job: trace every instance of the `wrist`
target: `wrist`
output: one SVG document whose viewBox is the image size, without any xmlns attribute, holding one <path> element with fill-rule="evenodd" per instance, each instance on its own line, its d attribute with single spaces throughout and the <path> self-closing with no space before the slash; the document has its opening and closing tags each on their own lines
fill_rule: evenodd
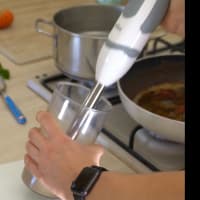
<svg viewBox="0 0 200 200">
<path fill-rule="evenodd" d="M 59 194 L 57 194 L 59 198 L 60 196 L 61 200 L 74 200 L 73 193 L 71 190 L 71 185 L 72 183 L 80 173 L 82 169 L 78 169 L 80 170 L 73 170 L 70 174 L 70 176 L 67 176 L 66 179 L 66 183 L 63 183 L 62 188 L 59 189 L 61 189 Z"/>
</svg>

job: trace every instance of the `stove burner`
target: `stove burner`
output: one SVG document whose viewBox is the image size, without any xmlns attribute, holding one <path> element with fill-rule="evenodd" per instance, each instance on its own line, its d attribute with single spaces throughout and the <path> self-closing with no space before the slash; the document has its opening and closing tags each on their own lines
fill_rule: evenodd
<svg viewBox="0 0 200 200">
<path fill-rule="evenodd" d="M 145 129 L 145 130 L 147 133 L 149 135 L 153 138 L 158 142 L 160 142 L 171 143 L 175 145 L 175 144 L 179 144 L 179 143 L 171 141 L 160 136 L 154 132 L 146 129 L 143 127 L 139 125 L 135 127 L 131 133 L 129 141 L 129 147 L 132 149 L 134 149 L 134 140 L 136 135 L 139 131 L 140 130 Z"/>
<path fill-rule="evenodd" d="M 138 153 L 140 156 L 149 161 L 160 169 L 171 170 L 177 169 L 181 170 L 185 168 L 184 157 L 184 148 L 185 150 L 184 144 L 177 143 L 172 141 L 166 140 L 157 136 L 155 132 L 154 134 L 153 132 L 146 129 L 141 126 L 136 126 L 133 130 L 130 136 L 129 144 L 129 148 Z"/>
</svg>

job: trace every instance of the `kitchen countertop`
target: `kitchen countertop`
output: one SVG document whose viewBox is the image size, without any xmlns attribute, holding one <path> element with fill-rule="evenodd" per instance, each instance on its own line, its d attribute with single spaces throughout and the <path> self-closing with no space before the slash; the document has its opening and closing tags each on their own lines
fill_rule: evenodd
<svg viewBox="0 0 200 200">
<path fill-rule="evenodd" d="M 36 30 L 35 26 L 35 22 L 39 17 L 48 21 L 52 21 L 53 15 L 59 10 L 69 7 L 82 4 L 94 3 L 96 0 L 83 0 L 85 1 L 77 0 L 59 0 L 55 1 L 43 0 L 31 0 L 27 2 L 27 0 L 14 1 L 10 0 L 0 0 L 1 9 L 9 9 L 13 12 L 14 16 L 14 21 L 12 25 L 7 29 L 1 29 L 0 34 L 0 53 L 4 55 L 9 58 L 13 62 L 19 64 L 26 64 L 31 62 L 40 60 L 48 58 L 52 56 L 52 47 L 51 49 L 52 42 L 52 38 L 44 36 L 44 34 L 39 34 Z M 52 32 L 52 26 L 45 26 L 45 30 Z"/>
<path fill-rule="evenodd" d="M 1 176 L 0 185 L 0 199 L 9 200 L 49 200 L 49 198 L 44 197 L 38 194 L 31 191 L 32 190 L 27 189 L 26 185 L 24 184 L 21 178 L 21 175 L 23 167 L 23 162 L 21 161 L 16 161 L 14 162 L 0 165 L 0 178 Z"/>
<path fill-rule="evenodd" d="M 24 146 L 27 139 L 28 131 L 30 128 L 38 125 L 35 119 L 36 112 L 40 110 L 46 110 L 47 104 L 27 87 L 27 81 L 36 75 L 40 73 L 45 73 L 49 71 L 53 71 L 57 72 L 57 69 L 53 65 L 53 61 L 54 60 L 50 59 L 35 63 L 32 63 L 25 66 L 19 66 L 11 62 L 6 58 L 0 54 L 0 61 L 2 65 L 6 68 L 10 70 L 11 75 L 10 80 L 6 80 L 7 88 L 7 94 L 11 96 L 15 102 L 19 107 L 27 118 L 27 122 L 24 126 L 17 123 L 4 103 L 2 99 L 0 101 L 0 163 L 3 163 L 16 160 L 22 159 L 25 151 Z"/>
</svg>

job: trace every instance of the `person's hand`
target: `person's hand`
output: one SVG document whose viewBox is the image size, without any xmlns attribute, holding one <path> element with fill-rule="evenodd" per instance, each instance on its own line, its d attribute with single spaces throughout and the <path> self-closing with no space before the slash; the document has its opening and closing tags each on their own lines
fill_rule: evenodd
<svg viewBox="0 0 200 200">
<path fill-rule="evenodd" d="M 162 23 L 161 24 L 166 31 L 170 32 L 175 33 L 183 37 L 185 37 L 185 1 L 183 0 L 171 0 L 170 3 L 168 11 Z"/>
<path fill-rule="evenodd" d="M 42 111 L 37 114 L 37 119 L 41 126 L 41 128 L 32 128 L 29 133 L 29 140 L 26 145 L 27 154 L 24 156 L 25 164 L 29 171 L 41 181 L 51 192 L 55 194 L 62 199 L 73 199 L 72 194 L 70 190 L 71 183 L 77 176 L 84 166 L 88 166 L 95 165 L 99 165 L 100 158 L 103 153 L 103 148 L 98 145 L 82 145 L 76 142 L 71 140 L 71 138 L 64 134 L 64 133 L 49 112 Z M 41 131 L 41 129 L 47 134 L 47 136 L 44 136 Z"/>
</svg>

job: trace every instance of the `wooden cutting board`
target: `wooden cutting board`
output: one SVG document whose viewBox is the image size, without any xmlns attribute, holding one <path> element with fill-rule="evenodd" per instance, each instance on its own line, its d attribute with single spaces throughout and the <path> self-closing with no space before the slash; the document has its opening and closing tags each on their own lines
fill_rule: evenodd
<svg viewBox="0 0 200 200">
<path fill-rule="evenodd" d="M 16 0 L 18 1 L 10 0 L 0 0 L 0 10 L 6 8 L 12 10 L 15 18 L 13 24 L 9 28 L 5 29 L 0 29 L 0 54 L 2 54 L 13 62 L 17 64 L 24 64 L 48 58 L 52 56 L 53 49 L 52 44 L 52 39 L 35 31 L 35 23 L 36 19 L 41 18 L 51 21 L 55 13 L 61 9 L 71 6 L 83 4 L 95 3 L 95 0 L 33 0 Z"/>
</svg>

